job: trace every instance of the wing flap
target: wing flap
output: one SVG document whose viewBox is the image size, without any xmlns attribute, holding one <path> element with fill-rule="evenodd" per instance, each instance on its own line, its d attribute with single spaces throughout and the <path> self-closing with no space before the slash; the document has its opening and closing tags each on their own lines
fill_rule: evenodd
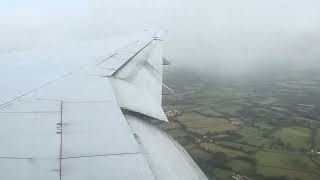
<svg viewBox="0 0 320 180">
<path fill-rule="evenodd" d="M 162 103 L 162 50 L 158 40 L 154 40 L 151 42 L 141 50 L 120 69 L 119 69 L 110 77 L 119 105 L 124 109 L 140 113 L 154 118 L 163 121 L 168 121 L 161 107 Z"/>
</svg>

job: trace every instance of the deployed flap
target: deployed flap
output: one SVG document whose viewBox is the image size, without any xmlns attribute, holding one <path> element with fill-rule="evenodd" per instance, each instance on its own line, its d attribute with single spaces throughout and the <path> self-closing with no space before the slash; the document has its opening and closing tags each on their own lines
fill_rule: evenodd
<svg viewBox="0 0 320 180">
<path fill-rule="evenodd" d="M 119 104 L 122 108 L 143 114 L 160 120 L 167 121 L 167 119 L 163 111 L 161 106 L 162 102 L 162 50 L 160 44 L 158 40 L 153 40 L 137 54 L 131 59 L 122 67 L 117 71 L 110 78 Z"/>
<path fill-rule="evenodd" d="M 170 61 L 163 57 L 163 65 L 170 65 L 171 64 Z"/>
</svg>

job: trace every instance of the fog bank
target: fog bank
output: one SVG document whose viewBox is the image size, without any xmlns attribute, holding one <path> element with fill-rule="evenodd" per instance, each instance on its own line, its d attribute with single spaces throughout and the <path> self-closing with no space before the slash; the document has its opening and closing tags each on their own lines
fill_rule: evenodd
<svg viewBox="0 0 320 180">
<path fill-rule="evenodd" d="M 5 53 L 30 49 L 38 47 L 48 47 L 66 43 L 99 39 L 118 34 L 127 33 L 148 29 L 168 31 L 164 48 L 166 57 L 172 61 L 175 65 L 208 72 L 214 71 L 233 74 L 258 71 L 262 68 L 271 66 L 296 67 L 312 67 L 319 66 L 320 28 L 320 2 L 315 0 L 263 0 L 259 1 L 251 0 L 204 0 L 200 1 L 188 0 L 133 0 L 91 0 L 49 1 L 31 0 L 27 2 L 16 0 L 8 2 L 3 2 L 0 13 L 0 53 Z"/>
</svg>

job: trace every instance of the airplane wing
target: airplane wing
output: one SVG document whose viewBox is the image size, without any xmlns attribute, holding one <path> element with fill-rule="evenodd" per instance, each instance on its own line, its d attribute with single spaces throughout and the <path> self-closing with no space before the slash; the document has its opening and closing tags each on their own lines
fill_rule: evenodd
<svg viewBox="0 0 320 180">
<path fill-rule="evenodd" d="M 161 42 L 158 37 L 151 33 L 145 32 L 129 37 L 119 37 L 60 48 L 43 49 L 0 55 L 0 62 L 0 178 L 8 180 L 110 180 L 188 180 L 207 179 L 203 173 L 184 149 L 175 141 L 165 133 L 156 127 L 153 122 L 165 123 L 167 119 L 161 107 L 162 85 L 162 67 L 163 61 L 161 47 Z"/>
</svg>

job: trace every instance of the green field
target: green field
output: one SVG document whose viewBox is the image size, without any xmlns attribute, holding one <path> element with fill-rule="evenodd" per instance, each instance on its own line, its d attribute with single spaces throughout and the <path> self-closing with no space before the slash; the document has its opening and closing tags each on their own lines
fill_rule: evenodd
<svg viewBox="0 0 320 180">
<path fill-rule="evenodd" d="M 291 179 L 289 180 L 319 180 L 319 175 L 317 174 L 306 173 L 304 172 L 292 170 L 283 169 L 270 167 L 261 166 L 257 166 L 257 174 L 263 175 L 268 177 L 272 176 L 281 177 L 287 177 Z"/>
<path fill-rule="evenodd" d="M 198 148 L 190 147 L 192 148 L 186 148 L 189 154 L 196 160 L 205 160 L 210 158 L 213 156 L 210 153 Z"/>
<path fill-rule="evenodd" d="M 172 71 L 166 84 L 178 90 L 176 94 L 165 96 L 163 101 L 169 111 L 180 113 L 170 119 L 175 123 L 166 125 L 162 128 L 183 145 L 199 165 L 210 180 L 232 180 L 231 176 L 237 174 L 248 177 L 252 180 L 320 180 L 320 157 L 317 153 L 320 149 L 320 70 L 312 73 L 308 72 L 280 71 L 273 74 L 268 71 L 263 77 L 262 81 L 260 77 L 252 76 L 243 76 L 228 78 L 215 77 L 198 74 L 179 73 L 178 71 Z"/>
<path fill-rule="evenodd" d="M 299 149 L 309 149 L 310 147 L 310 136 L 311 134 L 310 129 L 305 128 L 301 127 L 286 127 L 288 128 L 283 128 L 275 132 L 273 135 L 274 138 L 279 138 L 288 148 Z"/>
<path fill-rule="evenodd" d="M 274 127 L 271 125 L 264 122 L 259 122 L 257 123 L 256 123 L 253 125 L 259 129 L 264 130 L 272 130 Z"/>
<path fill-rule="evenodd" d="M 218 180 L 234 180 L 230 177 L 235 174 L 234 173 L 233 171 L 232 173 L 232 171 L 219 168 L 212 168 L 212 173 L 214 174 L 213 176 Z"/>
<path fill-rule="evenodd" d="M 260 151 L 255 154 L 255 157 L 257 161 L 257 165 L 263 167 L 271 167 L 277 169 L 283 169 L 290 170 L 307 173 L 314 174 L 320 173 L 319 172 L 319 167 L 311 161 L 308 157 L 303 154 L 299 153 L 276 152 L 265 151 Z"/>
<path fill-rule="evenodd" d="M 228 164 L 228 166 L 230 166 L 234 172 L 243 174 L 252 172 L 253 170 L 254 172 L 254 165 L 248 162 L 240 160 L 236 160 L 232 159 Z"/>
<path fill-rule="evenodd" d="M 318 128 L 317 131 L 316 138 L 315 143 L 316 141 L 316 148 L 319 152 L 320 150 L 320 128 Z"/>
<path fill-rule="evenodd" d="M 237 143 L 225 141 L 220 141 L 215 143 L 223 147 L 236 150 L 242 151 L 248 153 L 254 152 L 258 150 L 260 148 L 258 148 L 251 146 Z"/>
<path fill-rule="evenodd" d="M 252 127 L 243 127 L 245 128 L 241 128 L 239 134 L 243 137 L 238 141 L 240 142 L 255 146 L 265 147 L 269 147 L 271 145 L 272 141 L 271 139 L 266 138 L 262 137 L 262 131 L 256 128 Z"/>
<path fill-rule="evenodd" d="M 226 106 L 215 109 L 217 112 L 224 113 L 230 115 L 236 115 L 238 112 L 239 111 L 243 108 L 242 107 L 238 105 L 233 105 L 229 106 Z"/>
<path fill-rule="evenodd" d="M 257 160 L 257 174 L 261 174 L 265 176 L 286 176 L 292 178 L 292 179 L 297 178 L 301 180 L 318 180 L 319 175 L 320 177 L 319 169 L 310 159 L 302 154 L 294 153 L 285 153 L 260 151 L 255 156 Z"/>
</svg>

